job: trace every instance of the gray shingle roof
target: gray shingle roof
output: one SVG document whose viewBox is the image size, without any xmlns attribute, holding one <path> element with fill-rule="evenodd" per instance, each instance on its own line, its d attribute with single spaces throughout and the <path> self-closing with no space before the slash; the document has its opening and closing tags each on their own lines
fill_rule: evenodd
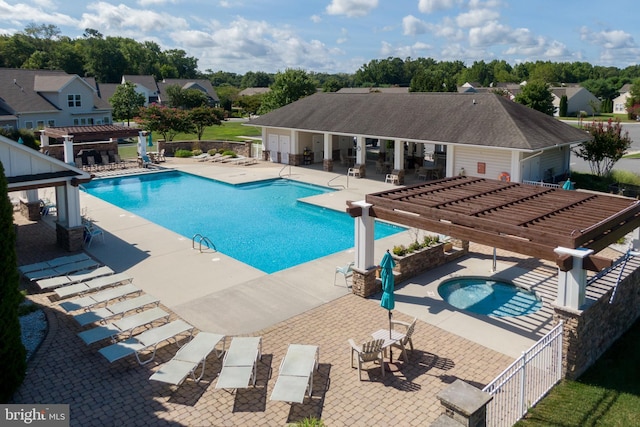
<svg viewBox="0 0 640 427">
<path fill-rule="evenodd" d="M 318 93 L 280 108 L 248 122 L 249 125 L 353 135 L 362 135 L 375 138 L 482 146 L 530 151 L 581 142 L 590 139 L 587 133 L 559 121 L 550 116 L 491 93 L 460 94 L 456 93 L 359 94 Z"/>
<path fill-rule="evenodd" d="M 219 102 L 219 98 L 216 92 L 211 83 L 208 79 L 167 79 L 158 82 L 159 93 L 166 93 L 166 87 L 170 85 L 177 85 L 184 89 L 201 89 L 205 91 L 215 102 Z"/>
</svg>

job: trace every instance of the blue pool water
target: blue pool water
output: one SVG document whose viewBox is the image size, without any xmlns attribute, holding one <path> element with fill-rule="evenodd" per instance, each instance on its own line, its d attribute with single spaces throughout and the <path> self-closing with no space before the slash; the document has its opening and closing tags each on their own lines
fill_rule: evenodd
<svg viewBox="0 0 640 427">
<path fill-rule="evenodd" d="M 438 287 L 438 293 L 448 303 L 457 308 L 479 314 L 500 317 L 509 317 L 525 315 L 534 313 L 542 307 L 542 301 L 533 293 L 509 283 L 483 278 L 467 277 L 444 280 Z"/>
<path fill-rule="evenodd" d="M 327 188 L 289 180 L 278 179 L 243 185 L 231 185 L 181 172 L 169 172 L 94 180 L 82 187 L 86 192 L 190 239 L 198 233 L 209 238 L 218 251 L 267 273 L 273 273 L 318 258 L 347 249 L 354 246 L 354 221 L 348 214 L 321 208 L 298 201 L 298 199 L 333 191 Z M 375 239 L 382 238 L 400 232 L 403 228 L 377 222 L 375 229 Z"/>
</svg>

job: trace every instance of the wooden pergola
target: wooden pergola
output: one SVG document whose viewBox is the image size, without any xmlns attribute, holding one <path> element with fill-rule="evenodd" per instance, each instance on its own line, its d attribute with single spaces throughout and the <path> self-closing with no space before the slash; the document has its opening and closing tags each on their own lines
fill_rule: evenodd
<svg viewBox="0 0 640 427">
<path fill-rule="evenodd" d="M 574 249 L 592 249 L 595 254 L 640 226 L 640 204 L 638 200 L 592 192 L 573 191 L 470 177 L 453 177 L 366 195 L 365 202 L 372 204 L 370 211 L 374 217 L 408 226 L 431 231 L 501 249 L 556 262 L 561 270 L 566 271 L 572 268 L 572 258 L 568 256 L 558 256 L 554 250 L 559 247 Z M 610 260 L 592 255 L 584 259 L 584 268 L 597 271 L 612 264 Z M 354 217 L 360 215 L 360 208 L 349 205 L 347 211 Z"/>
<path fill-rule="evenodd" d="M 129 127 L 114 125 L 91 125 L 87 126 L 53 127 L 48 127 L 41 131 L 45 133 L 48 137 L 60 141 L 64 140 L 64 136 L 69 135 L 73 135 L 73 142 L 83 142 L 104 141 L 112 139 L 127 138 L 137 137 L 139 132 L 143 129 L 135 127 Z"/>
</svg>

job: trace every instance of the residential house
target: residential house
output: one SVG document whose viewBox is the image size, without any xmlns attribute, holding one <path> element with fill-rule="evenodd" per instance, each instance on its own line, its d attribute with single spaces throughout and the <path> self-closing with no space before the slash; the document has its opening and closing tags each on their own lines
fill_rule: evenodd
<svg viewBox="0 0 640 427">
<path fill-rule="evenodd" d="M 631 95 L 630 91 L 631 93 L 632 84 L 625 84 L 620 88 L 618 97 L 614 98 L 613 103 L 613 114 L 627 114 L 626 102 Z"/>
<path fill-rule="evenodd" d="M 250 96 L 264 94 L 270 91 L 270 87 L 249 87 L 251 88 L 246 88 L 239 92 L 238 96 Z"/>
<path fill-rule="evenodd" d="M 106 124 L 112 123 L 111 107 L 107 102 L 99 97 L 94 85 L 77 75 L 68 74 L 62 71 L 15 69 L 0 68 L 0 126 L 13 128 L 38 129 L 57 126 L 76 126 Z"/>
<path fill-rule="evenodd" d="M 550 88 L 553 98 L 553 104 L 556 108 L 554 115 L 558 117 L 559 111 L 560 101 L 563 95 L 567 97 L 567 116 L 578 116 L 582 111 L 589 115 L 596 115 L 600 110 L 601 101 L 585 88 L 577 85 L 569 85 L 571 86 L 553 87 Z"/>
<path fill-rule="evenodd" d="M 202 91 L 207 96 L 210 106 L 217 107 L 221 104 L 218 96 L 210 81 L 207 79 L 164 79 L 164 80 L 157 82 L 158 88 L 159 103 L 163 103 L 167 102 L 166 95 L 166 88 L 171 85 L 177 85 L 184 90 L 190 89 L 194 89 Z"/>
<path fill-rule="evenodd" d="M 144 106 L 154 103 L 157 103 L 159 99 L 159 88 L 153 75 L 124 75 L 122 78 L 122 84 L 129 82 L 134 84 L 136 92 L 141 93 L 144 97 L 145 101 Z"/>
<path fill-rule="evenodd" d="M 274 162 L 303 165 L 303 152 L 311 150 L 313 163 L 322 162 L 324 170 L 332 171 L 335 163 L 350 154 L 354 156 L 354 167 L 360 168 L 360 177 L 366 174 L 366 139 L 377 139 L 387 142 L 379 145 L 395 174 L 402 178 L 411 164 L 404 160 L 412 157 L 414 166 L 420 167 L 428 153 L 433 153 L 441 162 L 443 176 L 463 175 L 514 181 L 555 181 L 569 173 L 571 146 L 591 139 L 587 133 L 559 121 L 550 116 L 491 93 L 415 93 L 399 94 L 371 93 L 363 94 L 317 93 L 251 120 L 246 124 L 261 127 L 265 157 Z"/>
</svg>

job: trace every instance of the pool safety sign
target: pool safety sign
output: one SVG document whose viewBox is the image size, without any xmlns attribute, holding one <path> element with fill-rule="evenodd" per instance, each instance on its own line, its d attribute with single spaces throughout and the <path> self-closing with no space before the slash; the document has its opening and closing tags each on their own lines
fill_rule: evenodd
<svg viewBox="0 0 640 427">
<path fill-rule="evenodd" d="M 42 404 L 8 404 L 4 405 L 0 405 L 0 426 L 19 426 L 62 427 L 69 427 L 69 422 L 70 412 L 68 404 L 54 404 L 50 405 Z"/>
</svg>

